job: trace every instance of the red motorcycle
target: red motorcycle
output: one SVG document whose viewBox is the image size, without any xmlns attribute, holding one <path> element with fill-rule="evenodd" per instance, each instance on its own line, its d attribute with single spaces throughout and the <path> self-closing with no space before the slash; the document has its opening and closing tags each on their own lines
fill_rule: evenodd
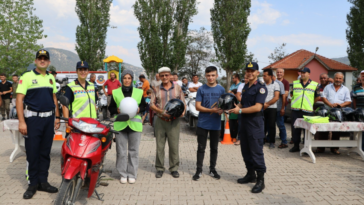
<svg viewBox="0 0 364 205">
<path fill-rule="evenodd" d="M 61 160 L 62 182 L 56 199 L 54 203 L 56 205 L 67 205 L 74 204 L 79 194 L 81 187 L 88 186 L 88 199 L 95 192 L 98 199 L 102 200 L 95 188 L 97 184 L 100 184 L 100 177 L 103 172 L 103 162 L 106 154 L 111 145 L 113 138 L 113 133 L 119 133 L 113 130 L 107 125 L 103 124 L 96 120 L 91 118 L 64 118 L 60 117 L 60 119 L 64 120 L 73 128 L 73 132 L 68 136 L 62 147 L 61 156 Z M 119 114 L 115 121 L 127 121 L 130 116 Z M 61 99 L 61 103 L 67 107 L 68 107 L 68 99 Z"/>
</svg>

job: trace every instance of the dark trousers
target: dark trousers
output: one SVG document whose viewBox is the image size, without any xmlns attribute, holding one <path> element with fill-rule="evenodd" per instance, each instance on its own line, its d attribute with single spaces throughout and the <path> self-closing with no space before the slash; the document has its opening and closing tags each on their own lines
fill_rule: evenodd
<svg viewBox="0 0 364 205">
<path fill-rule="evenodd" d="M 229 122 L 230 129 L 230 133 L 232 138 L 237 138 L 238 132 L 238 125 L 239 127 L 238 120 L 236 119 L 230 119 Z"/>
<path fill-rule="evenodd" d="M 24 136 L 25 140 L 25 144 L 27 165 L 27 169 L 26 173 L 29 186 L 35 186 L 39 183 L 43 183 L 47 182 L 48 175 L 48 171 L 50 166 L 50 154 L 54 136 L 54 115 L 48 117 L 36 117 L 24 118 L 27 126 L 27 136 Z"/>
<path fill-rule="evenodd" d="M 219 136 L 220 134 L 220 139 L 223 139 L 225 132 L 225 121 L 221 121 L 221 128 L 220 133 Z"/>
<path fill-rule="evenodd" d="M 267 139 L 267 141 L 271 143 L 275 143 L 276 128 L 276 124 L 277 110 L 276 108 L 266 108 L 268 109 L 264 110 L 264 114 L 265 136 L 268 132 Z"/>
<path fill-rule="evenodd" d="M 317 132 L 315 135 L 315 140 L 329 140 L 329 132 Z M 344 133 L 342 132 L 331 132 L 332 134 L 331 140 L 340 140 L 341 133 L 342 134 Z M 334 149 L 338 150 L 340 148 L 336 147 L 332 147 L 331 150 L 336 150 Z M 325 150 L 325 147 L 319 147 L 323 150 Z"/>
<path fill-rule="evenodd" d="M 292 139 L 294 143 L 295 146 L 299 146 L 299 144 L 301 141 L 301 135 L 302 129 L 300 128 L 296 128 L 295 129 L 294 124 L 297 118 L 303 118 L 303 115 L 310 116 L 314 115 L 312 114 L 314 113 L 309 113 L 301 111 L 297 111 L 293 110 L 291 112 L 291 127 Z"/>
<path fill-rule="evenodd" d="M 210 170 L 215 170 L 218 153 L 218 146 L 219 140 L 220 130 L 208 130 L 198 127 L 197 130 L 197 139 L 198 143 L 197 154 L 197 170 L 198 170 L 202 171 L 203 163 L 207 141 L 208 132 L 210 135 Z"/>
<path fill-rule="evenodd" d="M 263 148 L 264 140 L 264 123 L 263 116 L 250 117 L 242 116 L 240 125 L 241 129 L 239 133 L 240 137 L 241 152 L 247 169 L 252 169 L 258 172 L 266 172 L 266 168 L 264 158 Z"/>
</svg>

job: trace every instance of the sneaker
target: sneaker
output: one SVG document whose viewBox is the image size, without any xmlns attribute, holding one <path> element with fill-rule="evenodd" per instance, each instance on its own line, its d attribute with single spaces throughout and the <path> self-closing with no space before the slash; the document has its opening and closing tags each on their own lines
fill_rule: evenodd
<svg viewBox="0 0 364 205">
<path fill-rule="evenodd" d="M 274 143 L 270 143 L 270 144 L 269 148 L 272 149 L 274 149 L 275 148 L 275 144 Z"/>
<path fill-rule="evenodd" d="M 127 178 L 123 177 L 121 177 L 120 180 L 121 184 L 126 184 L 127 182 Z"/>
<path fill-rule="evenodd" d="M 198 169 L 193 177 L 193 180 L 198 181 L 200 178 L 202 174 L 202 171 L 199 170 Z"/>
<path fill-rule="evenodd" d="M 130 178 L 128 179 L 129 183 L 130 184 L 134 184 L 136 180 L 135 178 Z"/>
<path fill-rule="evenodd" d="M 220 179 L 220 175 L 215 171 L 217 170 L 210 170 L 210 174 L 209 172 L 210 176 L 211 176 L 216 179 Z"/>
</svg>

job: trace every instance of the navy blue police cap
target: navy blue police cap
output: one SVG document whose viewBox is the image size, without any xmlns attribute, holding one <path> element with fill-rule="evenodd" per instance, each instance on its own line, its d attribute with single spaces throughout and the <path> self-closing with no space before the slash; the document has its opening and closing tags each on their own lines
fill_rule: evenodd
<svg viewBox="0 0 364 205">
<path fill-rule="evenodd" d="M 81 68 L 85 68 L 89 69 L 89 66 L 87 62 L 85 61 L 79 61 L 78 63 L 77 61 L 76 70 L 77 70 Z"/>
<path fill-rule="evenodd" d="M 255 62 L 250 62 L 246 64 L 245 71 L 246 69 L 259 70 L 259 67 L 257 63 Z"/>
<path fill-rule="evenodd" d="M 36 59 L 42 56 L 44 56 L 49 59 L 50 59 L 50 55 L 48 51 L 44 49 L 41 49 L 37 51 L 36 54 Z"/>
<path fill-rule="evenodd" d="M 306 72 L 310 73 L 310 69 L 306 67 L 304 67 L 301 71 L 302 73 L 306 73 Z"/>
</svg>

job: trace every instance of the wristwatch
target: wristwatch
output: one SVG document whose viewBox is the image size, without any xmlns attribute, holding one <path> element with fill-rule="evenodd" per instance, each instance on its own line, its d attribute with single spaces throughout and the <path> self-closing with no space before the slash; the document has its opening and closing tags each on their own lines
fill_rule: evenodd
<svg viewBox="0 0 364 205">
<path fill-rule="evenodd" d="M 239 114 L 243 113 L 242 112 L 242 109 L 239 109 Z"/>
</svg>

